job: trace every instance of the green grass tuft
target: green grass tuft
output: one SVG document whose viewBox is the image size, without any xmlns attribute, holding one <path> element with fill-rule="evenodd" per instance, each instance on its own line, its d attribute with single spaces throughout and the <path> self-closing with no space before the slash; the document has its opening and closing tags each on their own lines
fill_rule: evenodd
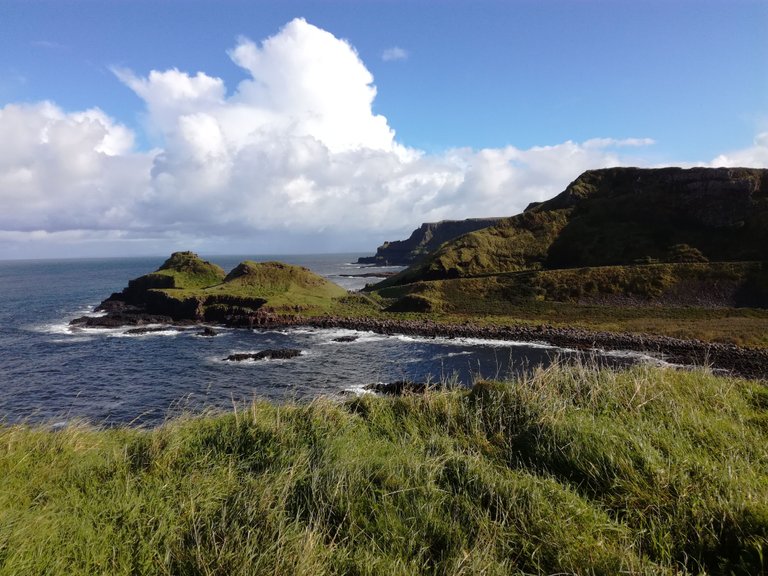
<svg viewBox="0 0 768 576">
<path fill-rule="evenodd" d="M 8 426 L 0 427 L 0 574 L 516 574 L 520 573 L 637 574 L 757 574 L 768 569 L 768 431 L 764 425 L 768 404 L 764 385 L 714 376 L 703 371 L 683 372 L 644 367 L 618 372 L 578 366 L 555 366 L 512 382 L 478 382 L 475 387 L 396 398 L 362 397 L 340 404 L 320 400 L 307 405 L 280 406 L 257 402 L 234 413 L 183 418 L 153 430 L 119 429 L 97 430 L 80 425 L 53 432 L 40 427 Z"/>
</svg>

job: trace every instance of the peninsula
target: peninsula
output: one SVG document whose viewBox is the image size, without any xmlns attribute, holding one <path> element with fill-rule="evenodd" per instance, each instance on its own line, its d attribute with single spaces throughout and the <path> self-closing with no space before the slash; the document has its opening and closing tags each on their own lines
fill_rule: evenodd
<svg viewBox="0 0 768 576">
<path fill-rule="evenodd" d="M 190 252 L 174 253 L 158 270 L 130 281 L 124 290 L 109 297 L 97 308 L 107 315 L 74 319 L 73 326 L 88 327 L 131 325 L 216 323 L 242 327 L 309 325 L 435 336 L 467 336 L 545 342 L 568 347 L 650 351 L 682 363 L 707 363 L 745 376 L 765 378 L 768 370 L 768 169 L 657 169 L 617 168 L 585 172 L 552 200 L 529 206 L 523 213 L 446 242 L 419 263 L 358 293 L 351 293 L 306 269 L 277 262 L 243 262 L 229 273 Z"/>
<path fill-rule="evenodd" d="M 207 322 L 235 325 L 251 325 L 275 322 L 280 318 L 290 318 L 299 313 L 314 315 L 327 311 L 335 301 L 347 295 L 346 290 L 305 268 L 277 262 L 262 262 L 244 261 L 227 274 L 218 266 L 204 260 L 192 252 L 175 252 L 155 271 L 130 281 L 126 288 L 103 301 L 95 310 L 106 312 L 105 316 L 98 317 L 86 316 L 72 320 L 71 325 L 89 327 L 103 327 L 168 322 L 189 324 Z"/>
</svg>

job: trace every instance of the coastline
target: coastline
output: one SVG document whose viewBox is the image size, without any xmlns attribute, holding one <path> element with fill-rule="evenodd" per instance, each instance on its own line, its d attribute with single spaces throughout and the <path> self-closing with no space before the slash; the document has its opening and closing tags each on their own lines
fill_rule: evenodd
<svg viewBox="0 0 768 576">
<path fill-rule="evenodd" d="M 660 335 L 594 331 L 575 328 L 559 328 L 547 325 L 535 326 L 506 325 L 502 326 L 478 326 L 470 323 L 458 324 L 447 324 L 426 320 L 399 320 L 364 318 L 324 317 L 287 319 L 270 323 L 270 327 L 307 325 L 318 328 L 344 328 L 369 331 L 385 334 L 401 334 L 428 337 L 462 337 L 529 342 L 544 342 L 558 347 L 582 350 L 598 349 L 607 350 L 624 350 L 654 354 L 671 363 L 692 366 L 705 366 L 726 371 L 732 375 L 751 379 L 768 380 L 768 350 L 695 340 L 684 340 Z"/>
<path fill-rule="evenodd" d="M 339 328 L 373 332 L 381 334 L 399 334 L 424 337 L 465 338 L 527 342 L 543 342 L 557 347 L 581 350 L 630 351 L 650 354 L 666 362 L 688 366 L 707 366 L 739 377 L 768 381 L 768 349 L 745 347 L 729 344 L 643 333 L 597 331 L 568 327 L 516 325 L 480 326 L 468 320 L 460 324 L 441 322 L 428 319 L 419 320 L 364 317 L 260 314 L 256 315 L 231 316 L 219 325 L 257 330 L 306 326 L 317 328 Z M 121 311 L 110 311 L 103 317 L 86 317 L 73 320 L 70 324 L 92 327 L 142 326 L 152 323 L 164 323 L 188 327 L 220 324 L 191 320 L 175 321 L 168 316 L 146 314 L 141 312 L 125 314 Z"/>
</svg>

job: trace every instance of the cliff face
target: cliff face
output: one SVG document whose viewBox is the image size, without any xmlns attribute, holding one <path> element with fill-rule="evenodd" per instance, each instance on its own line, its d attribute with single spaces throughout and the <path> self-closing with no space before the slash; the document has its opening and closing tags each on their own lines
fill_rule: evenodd
<svg viewBox="0 0 768 576">
<path fill-rule="evenodd" d="M 406 266 L 421 261 L 430 253 L 436 250 L 443 243 L 468 233 L 494 225 L 501 218 L 479 218 L 455 221 L 449 220 L 433 223 L 425 223 L 415 230 L 407 240 L 386 242 L 378 248 L 375 256 L 358 258 L 358 263 L 383 265 Z"/>
<path fill-rule="evenodd" d="M 546 264 L 547 268 L 625 264 L 646 260 L 654 261 L 674 261 L 681 245 L 693 248 L 709 261 L 737 261 L 760 260 L 768 258 L 768 170 L 753 169 L 705 168 L 682 169 L 676 168 L 645 170 L 630 168 L 587 171 L 555 198 L 530 210 L 538 213 L 555 210 L 570 210 L 568 222 L 549 248 Z"/>
<path fill-rule="evenodd" d="M 530 270 L 673 262 L 716 262 L 760 261 L 768 259 L 768 169 L 695 168 L 686 170 L 677 168 L 656 169 L 614 168 L 585 172 L 560 194 L 550 200 L 530 206 L 522 214 L 498 221 L 495 225 L 449 241 L 423 261 L 382 284 L 401 284 L 424 279 L 441 279 Z"/>
</svg>

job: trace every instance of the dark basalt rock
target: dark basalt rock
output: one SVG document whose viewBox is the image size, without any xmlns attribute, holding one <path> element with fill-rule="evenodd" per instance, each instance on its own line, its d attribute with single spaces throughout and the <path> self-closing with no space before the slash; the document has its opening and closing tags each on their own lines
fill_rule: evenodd
<svg viewBox="0 0 768 576">
<path fill-rule="evenodd" d="M 135 308 L 127 303 L 123 298 L 122 293 L 112 293 L 109 297 L 99 304 L 95 309 L 96 312 L 119 313 L 131 308 Z"/>
<path fill-rule="evenodd" d="M 97 317 L 87 316 L 76 318 L 70 321 L 69 325 L 73 327 L 86 328 L 118 328 L 126 326 L 141 326 L 149 324 L 168 324 L 174 321 L 170 316 L 148 314 L 140 310 L 132 310 L 127 308 L 124 311 Z"/>
<path fill-rule="evenodd" d="M 343 336 L 335 338 L 332 339 L 333 342 L 345 343 L 357 341 L 356 340 L 360 337 L 356 335 L 350 335 L 348 336 Z"/>
<path fill-rule="evenodd" d="M 251 360 L 274 359 L 289 359 L 300 355 L 302 351 L 295 349 L 268 349 L 255 353 L 236 353 L 231 355 L 224 359 L 226 361 L 240 361 Z"/>
<path fill-rule="evenodd" d="M 298 326 L 369 331 L 381 334 L 402 334 L 412 336 L 449 338 L 473 338 L 525 342 L 546 343 L 559 347 L 588 351 L 593 350 L 630 350 L 647 353 L 675 364 L 692 365 L 708 365 L 715 369 L 726 370 L 733 375 L 764 380 L 768 380 L 768 349 L 741 347 L 729 344 L 679 339 L 667 336 L 630 333 L 593 331 L 577 328 L 563 328 L 546 325 L 532 326 L 522 325 L 482 326 L 467 322 L 460 324 L 437 323 L 430 320 L 400 320 L 325 316 L 310 318 L 277 317 L 269 328 Z"/>
<path fill-rule="evenodd" d="M 207 326 L 206 326 L 202 328 L 202 330 L 197 334 L 200 336 L 209 337 L 213 337 L 219 334 L 218 333 L 218 332 L 212 328 Z"/>
<path fill-rule="evenodd" d="M 168 331 L 175 331 L 180 332 L 186 329 L 181 327 L 175 326 L 162 326 L 160 327 L 143 327 L 130 329 L 126 331 L 126 334 L 133 335 L 138 335 L 161 332 Z"/>
<path fill-rule="evenodd" d="M 364 389 L 381 394 L 398 396 L 405 394 L 422 394 L 428 389 L 436 387 L 423 382 L 414 382 L 402 380 L 388 383 L 380 383 L 370 384 L 364 387 Z"/>
</svg>

